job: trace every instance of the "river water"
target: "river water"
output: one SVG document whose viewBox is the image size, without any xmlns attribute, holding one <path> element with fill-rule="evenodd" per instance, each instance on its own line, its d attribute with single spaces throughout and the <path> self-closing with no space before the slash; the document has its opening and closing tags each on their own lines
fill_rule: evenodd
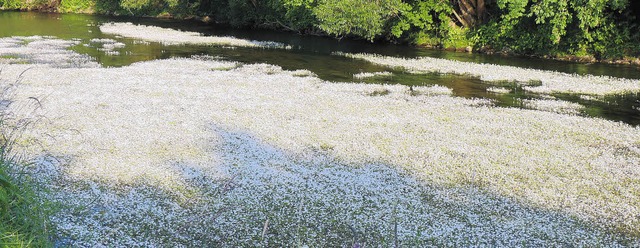
<svg viewBox="0 0 640 248">
<path fill-rule="evenodd" d="M 487 55 L 442 51 L 389 44 L 373 44 L 363 41 L 338 40 L 326 37 L 306 36 L 280 32 L 232 29 L 193 21 L 166 20 L 147 18 L 113 17 L 76 14 L 54 14 L 27 12 L 0 11 L 0 37 L 13 36 L 29 36 L 33 35 L 52 36 L 63 39 L 80 39 L 83 44 L 91 44 L 90 39 L 107 38 L 114 39 L 126 44 L 124 48 L 118 49 L 119 55 L 108 54 L 94 46 L 79 45 L 71 48 L 77 52 L 91 56 L 104 67 L 125 66 L 135 62 L 174 57 L 189 57 L 195 55 L 209 55 L 244 63 L 265 63 L 277 65 L 289 70 L 306 69 L 316 73 L 321 79 L 338 82 L 361 82 L 381 84 L 428 85 L 441 85 L 453 89 L 454 94 L 462 97 L 491 99 L 496 106 L 511 107 L 523 107 L 522 99 L 534 99 L 548 97 L 530 94 L 517 90 L 507 94 L 497 94 L 486 91 L 494 85 L 472 77 L 452 75 L 430 74 L 412 74 L 376 65 L 363 61 L 332 55 L 336 52 L 357 53 L 369 53 L 410 58 L 424 56 L 479 63 L 488 63 L 563 72 L 567 73 L 601 75 L 625 78 L 640 79 L 640 67 L 627 65 L 587 64 L 518 57 L 508 57 L 497 55 Z M 227 36 L 253 40 L 275 41 L 290 45 L 293 49 L 236 48 L 232 49 L 216 46 L 189 45 L 169 46 L 157 43 L 137 42 L 136 40 L 100 33 L 99 25 L 106 22 L 129 22 L 202 33 L 206 35 Z M 559 94 L 552 97 L 577 103 L 585 106 L 582 115 L 619 121 L 634 125 L 640 125 L 640 96 L 636 94 L 609 96 L 595 100 L 583 99 L 576 95 Z M 386 71 L 394 72 L 392 77 L 379 77 L 364 79 L 354 79 L 353 75 L 362 72 L 377 72 Z"/>
</svg>

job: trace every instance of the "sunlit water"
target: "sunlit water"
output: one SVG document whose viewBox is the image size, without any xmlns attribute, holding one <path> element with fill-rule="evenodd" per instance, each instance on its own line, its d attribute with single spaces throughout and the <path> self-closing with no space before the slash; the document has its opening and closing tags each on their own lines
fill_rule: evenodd
<svg viewBox="0 0 640 248">
<path fill-rule="evenodd" d="M 381 84 L 426 85 L 442 85 L 453 89 L 454 94 L 462 97 L 491 99 L 497 106 L 514 107 L 523 107 L 523 100 L 550 97 L 525 93 L 515 85 L 505 85 L 511 93 L 499 94 L 486 91 L 494 85 L 472 77 L 432 74 L 412 74 L 376 65 L 363 61 L 332 55 L 336 52 L 361 53 L 373 53 L 391 56 L 410 57 L 426 56 L 471 62 L 496 64 L 580 74 L 602 75 L 626 78 L 640 79 L 640 68 L 635 66 L 599 64 L 585 64 L 529 58 L 481 55 L 433 50 L 388 44 L 372 44 L 362 41 L 340 41 L 326 37 L 304 36 L 288 33 L 248 30 L 240 30 L 204 24 L 196 21 L 183 21 L 140 18 L 111 17 L 73 14 L 48 14 L 28 12 L 0 12 L 0 37 L 13 36 L 29 36 L 34 35 L 53 36 L 63 39 L 79 39 L 81 44 L 71 49 L 89 55 L 105 67 L 114 67 L 125 66 L 135 62 L 174 57 L 189 57 L 195 55 L 208 55 L 245 63 L 265 63 L 277 65 L 289 70 L 306 69 L 315 73 L 324 80 L 340 82 L 363 82 Z M 142 42 L 135 40 L 101 33 L 98 27 L 102 23 L 115 21 L 158 26 L 188 31 L 196 31 L 207 35 L 228 36 L 253 40 L 276 41 L 290 45 L 293 49 L 229 48 L 214 46 L 190 45 L 167 46 L 157 43 Z M 574 102 L 585 106 L 584 115 L 621 121 L 634 125 L 640 125 L 640 98 L 639 94 L 606 97 L 599 99 L 585 99 L 575 95 L 552 95 L 558 99 Z M 118 55 L 109 54 L 98 49 L 100 46 L 90 41 L 96 38 L 107 38 L 114 39 L 125 44 L 124 48 L 117 49 Z M 393 72 L 392 76 L 357 79 L 352 75 L 363 72 L 379 72 L 382 71 Z"/>
</svg>

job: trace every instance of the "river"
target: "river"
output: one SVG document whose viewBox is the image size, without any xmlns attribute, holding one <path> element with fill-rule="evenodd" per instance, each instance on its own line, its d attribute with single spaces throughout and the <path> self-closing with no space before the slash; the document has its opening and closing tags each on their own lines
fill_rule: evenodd
<svg viewBox="0 0 640 248">
<path fill-rule="evenodd" d="M 636 66 L 603 64 L 599 63 L 587 64 L 520 57 L 510 57 L 498 55 L 488 55 L 443 51 L 390 44 L 372 44 L 364 41 L 338 40 L 325 37 L 305 36 L 289 33 L 259 30 L 241 30 L 191 21 L 145 18 L 115 17 L 75 14 L 59 14 L 1 11 L 0 16 L 0 37 L 41 35 L 52 36 L 63 39 L 78 39 L 82 44 L 72 47 L 74 51 L 91 56 L 104 67 L 117 67 L 126 66 L 136 62 L 175 57 L 190 57 L 194 55 L 207 55 L 219 57 L 225 60 L 238 61 L 244 63 L 265 63 L 277 65 L 289 70 L 302 69 L 310 70 L 324 80 L 338 82 L 362 82 L 379 84 L 428 85 L 441 85 L 452 89 L 455 95 L 468 98 L 489 98 L 496 106 L 507 107 L 526 107 L 522 100 L 549 98 L 549 96 L 527 93 L 512 86 L 510 94 L 499 94 L 488 92 L 487 88 L 495 86 L 477 78 L 466 76 L 435 74 L 412 74 L 372 64 L 368 62 L 334 55 L 335 52 L 354 53 L 372 53 L 390 56 L 411 58 L 424 56 L 469 62 L 505 65 L 584 75 L 590 74 L 623 78 L 640 79 L 640 68 Z M 105 22 L 129 22 L 202 33 L 206 35 L 231 36 L 244 39 L 274 41 L 289 45 L 293 49 L 233 48 L 214 46 L 192 45 L 163 45 L 159 43 L 140 42 L 136 40 L 102 33 L 98 27 Z M 640 98 L 638 94 L 604 96 L 597 99 L 587 98 L 569 94 L 553 94 L 553 98 L 583 105 L 582 115 L 624 122 L 633 125 L 640 125 Z M 114 39 L 125 44 L 124 48 L 119 49 L 117 54 L 106 53 L 91 43 L 91 39 L 101 38 Z M 357 79 L 352 75 L 363 72 L 378 72 L 387 71 L 392 72 L 394 76 Z"/>
<path fill-rule="evenodd" d="M 188 21 L 64 14 L 0 12 L 0 36 L 21 36 L 0 39 L 0 80 L 5 88 L 3 130 L 26 163 L 5 163 L 15 168 L 16 177 L 33 179 L 35 194 L 29 194 L 48 217 L 46 228 L 54 247 L 366 247 L 404 247 L 532 246 L 639 247 L 640 167 L 640 108 L 637 94 L 605 96 L 619 92 L 640 92 L 637 67 L 600 64 L 591 65 L 524 58 L 480 55 L 263 31 L 235 30 Z M 198 44 L 206 45 L 165 45 L 151 41 Z M 216 37 L 204 37 L 174 30 L 193 31 Z M 367 72 L 379 72 L 376 77 L 358 77 Z M 124 22 L 165 27 L 139 26 Z"/>
</svg>

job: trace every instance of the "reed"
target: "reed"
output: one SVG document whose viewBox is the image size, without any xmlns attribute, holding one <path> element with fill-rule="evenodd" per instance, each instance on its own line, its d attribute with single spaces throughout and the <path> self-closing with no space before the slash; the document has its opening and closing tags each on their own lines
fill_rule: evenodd
<svg viewBox="0 0 640 248">
<path fill-rule="evenodd" d="M 0 77 L 0 121 L 0 247 L 48 247 L 53 246 L 48 236 L 52 233 L 47 227 L 48 217 L 35 189 L 40 187 L 24 169 L 26 163 L 13 148 L 20 147 L 18 143 L 23 133 L 33 122 L 34 118 L 22 118 L 14 112 L 23 112 L 30 109 L 33 105 L 26 107 L 15 107 L 12 98 L 15 85 L 19 85 L 22 74 L 15 81 L 9 80 L 4 80 Z M 0 76 L 3 74 L 0 69 Z M 36 98 L 32 99 L 37 102 Z"/>
</svg>

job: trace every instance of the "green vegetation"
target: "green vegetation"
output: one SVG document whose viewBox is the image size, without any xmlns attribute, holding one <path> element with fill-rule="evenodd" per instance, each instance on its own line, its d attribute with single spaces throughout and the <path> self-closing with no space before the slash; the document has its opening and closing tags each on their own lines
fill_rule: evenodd
<svg viewBox="0 0 640 248">
<path fill-rule="evenodd" d="M 127 0 L 0 0 L 0 5 L 3 9 L 50 10 L 64 12 L 89 12 L 105 14 L 186 18 L 196 16 L 205 17 L 209 20 L 238 27 L 255 27 L 281 29 L 304 33 L 323 34 L 338 37 L 362 38 L 372 41 L 380 40 L 450 48 L 464 48 L 470 46 L 485 52 L 499 52 L 543 56 L 573 57 L 591 59 L 613 60 L 640 56 L 640 29 L 637 17 L 640 13 L 640 3 L 627 0 L 379 0 L 375 1 L 353 0 Z"/>
<path fill-rule="evenodd" d="M 37 208 L 36 197 L 35 193 L 29 184 L 15 179 L 12 175 L 7 172 L 9 162 L 3 160 L 0 164 L 0 246 L 5 247 L 44 247 L 51 246 L 46 233 L 46 229 L 43 223 L 45 218 L 42 214 L 41 210 Z"/>
<path fill-rule="evenodd" d="M 0 55 L 0 59 L 17 59 L 21 58 L 19 56 L 11 55 Z"/>
<path fill-rule="evenodd" d="M 12 149 L 15 145 L 16 138 L 31 121 L 24 119 L 16 120 L 9 109 L 8 100 L 4 99 L 7 95 L 7 89 L 5 89 L 0 100 L 0 145 L 0 247 L 48 247 L 52 246 L 47 233 L 46 224 L 46 215 L 37 199 L 36 191 L 33 188 L 35 184 L 30 178 L 27 173 L 21 173 L 17 167 L 21 164 L 12 151 Z"/>
<path fill-rule="evenodd" d="M 497 49 L 508 49 L 521 54 L 592 56 L 601 59 L 614 59 L 626 56 L 638 56 L 639 40 L 637 33 L 638 23 L 630 5 L 638 5 L 629 1 L 611 0 L 546 0 L 540 1 L 518 0 L 497 0 L 498 18 L 494 18 L 484 25 L 480 26 L 472 32 L 477 47 L 493 47 Z"/>
</svg>

